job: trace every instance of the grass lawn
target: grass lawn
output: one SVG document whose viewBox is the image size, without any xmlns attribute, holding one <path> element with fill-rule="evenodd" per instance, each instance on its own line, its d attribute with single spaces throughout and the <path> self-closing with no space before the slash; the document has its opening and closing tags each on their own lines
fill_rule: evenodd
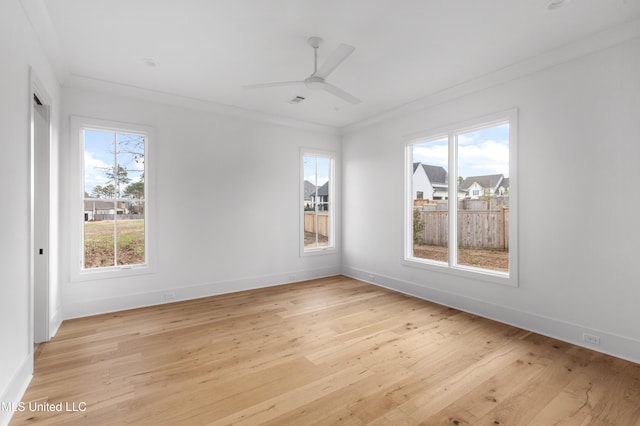
<svg viewBox="0 0 640 426">
<path fill-rule="evenodd" d="M 103 220 L 105 221 L 85 222 L 84 227 L 85 253 L 84 263 L 86 268 L 90 268 L 110 266 L 114 266 L 114 220 Z M 121 219 L 117 221 L 117 235 L 118 265 L 126 265 L 141 264 L 145 262 L 144 241 L 144 219 Z"/>
<path fill-rule="evenodd" d="M 504 272 L 508 272 L 509 268 L 509 254 L 507 250 L 465 248 L 461 247 L 458 254 L 458 264 Z M 447 247 L 427 245 L 419 245 L 415 244 L 413 250 L 414 256 L 419 258 L 439 261 L 444 262 L 448 262 L 448 251 Z"/>
<path fill-rule="evenodd" d="M 305 231 L 304 240 L 304 244 L 305 248 L 316 248 L 316 237 L 315 233 Z M 324 247 L 328 246 L 328 237 L 318 234 L 318 247 Z"/>
</svg>

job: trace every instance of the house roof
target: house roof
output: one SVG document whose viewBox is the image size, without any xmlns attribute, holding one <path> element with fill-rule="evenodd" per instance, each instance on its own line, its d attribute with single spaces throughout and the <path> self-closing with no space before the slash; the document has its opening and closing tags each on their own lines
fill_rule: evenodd
<svg viewBox="0 0 640 426">
<path fill-rule="evenodd" d="M 422 164 L 422 166 L 426 173 L 431 183 L 434 184 L 438 183 L 445 184 L 448 182 L 448 175 L 446 171 L 443 167 L 439 166 L 430 165 Z"/>
<path fill-rule="evenodd" d="M 460 189 L 464 190 L 468 190 L 472 186 L 474 182 L 477 182 L 481 187 L 486 188 L 496 188 L 496 187 L 504 177 L 502 174 L 496 174 L 492 175 L 474 176 L 468 177 L 459 185 Z"/>
<path fill-rule="evenodd" d="M 503 188 L 508 189 L 509 187 L 510 181 L 508 177 L 507 177 L 502 180 L 501 185 Z"/>
<path fill-rule="evenodd" d="M 304 199 L 310 199 L 311 195 L 315 193 L 316 186 L 312 183 L 306 180 L 304 182 Z"/>
<path fill-rule="evenodd" d="M 427 164 L 422 164 L 421 162 L 413 163 L 413 171 L 414 175 L 419 166 L 423 166 L 422 167 L 432 185 L 439 184 L 446 185 L 448 182 L 448 174 L 444 168 L 440 166 L 429 165 Z"/>
<path fill-rule="evenodd" d="M 318 188 L 318 195 L 321 196 L 328 196 L 328 188 L 329 182 L 327 181 L 326 183 Z"/>
</svg>

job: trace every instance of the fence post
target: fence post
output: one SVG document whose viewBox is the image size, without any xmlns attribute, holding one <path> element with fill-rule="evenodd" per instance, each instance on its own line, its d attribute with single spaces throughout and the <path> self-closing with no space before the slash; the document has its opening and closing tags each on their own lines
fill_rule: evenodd
<svg viewBox="0 0 640 426">
<path fill-rule="evenodd" d="M 499 242 L 500 248 L 504 250 L 506 247 L 505 235 L 506 231 L 506 227 L 505 208 L 506 207 L 502 206 L 500 208 L 500 215 L 499 236 Z"/>
</svg>

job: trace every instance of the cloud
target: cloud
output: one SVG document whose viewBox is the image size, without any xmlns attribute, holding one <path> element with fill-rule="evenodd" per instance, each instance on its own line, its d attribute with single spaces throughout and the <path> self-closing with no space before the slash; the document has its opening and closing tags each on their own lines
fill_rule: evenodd
<svg viewBox="0 0 640 426">
<path fill-rule="evenodd" d="M 491 140 L 487 140 L 476 144 L 461 145 L 458 147 L 459 175 L 463 177 L 492 174 L 500 174 L 509 175 L 509 150 L 508 145 Z"/>
<path fill-rule="evenodd" d="M 431 144 L 415 145 L 413 151 L 413 162 L 419 162 L 430 165 L 441 166 L 448 170 L 448 147 L 446 143 L 443 144 L 439 143 L 433 143 Z"/>
<path fill-rule="evenodd" d="M 108 164 L 101 160 L 93 157 L 92 152 L 84 151 L 84 173 L 85 191 L 90 192 L 97 185 L 102 185 L 106 183 L 107 179 L 105 175 L 105 170 L 112 168 L 112 164 Z"/>
<path fill-rule="evenodd" d="M 507 142 L 491 140 L 478 141 L 466 135 L 460 135 L 458 138 L 458 175 L 463 177 L 494 174 L 500 174 L 509 175 L 509 150 Z M 413 162 L 419 162 L 430 165 L 441 166 L 448 170 L 448 147 L 446 143 L 434 142 L 414 146 L 413 151 Z"/>
<path fill-rule="evenodd" d="M 326 176 L 318 176 L 317 181 L 317 186 L 321 186 L 327 182 L 328 182 L 329 178 Z M 304 176 L 304 180 L 306 180 L 312 183 L 314 183 L 316 177 L 315 176 L 315 175 Z"/>
</svg>

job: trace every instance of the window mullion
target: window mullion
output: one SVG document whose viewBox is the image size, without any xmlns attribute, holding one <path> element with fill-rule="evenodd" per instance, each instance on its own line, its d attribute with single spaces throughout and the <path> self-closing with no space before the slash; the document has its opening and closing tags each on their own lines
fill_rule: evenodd
<svg viewBox="0 0 640 426">
<path fill-rule="evenodd" d="M 319 212 L 318 207 L 319 203 L 318 182 L 318 158 L 317 155 L 314 159 L 314 165 L 315 194 L 315 198 L 314 209 L 315 213 L 314 218 L 314 228 L 315 244 L 315 248 L 319 248 L 319 228 L 318 230 L 319 222 L 318 218 Z"/>
<path fill-rule="evenodd" d="M 118 249 L 117 245 L 118 241 L 117 222 L 117 210 L 119 190 L 118 173 L 117 150 L 117 134 L 115 131 L 114 134 L 113 146 L 114 152 L 114 192 L 114 266 L 117 267 L 118 265 Z"/>
<path fill-rule="evenodd" d="M 334 229 L 333 222 L 335 219 L 335 212 L 333 208 L 333 204 L 335 195 L 335 188 L 334 184 L 335 180 L 335 160 L 331 158 L 329 169 L 330 167 L 329 180 L 327 190 L 327 210 L 328 218 L 327 222 L 328 234 L 328 242 L 329 246 L 334 246 L 334 233 L 332 230 Z"/>
<path fill-rule="evenodd" d="M 449 133 L 448 138 L 448 153 L 449 167 L 448 188 L 449 192 L 448 209 L 448 262 L 450 266 L 457 266 L 458 241 L 457 211 L 458 203 L 457 191 L 458 185 L 457 179 L 458 173 L 457 156 L 458 138 L 456 133 Z"/>
</svg>

